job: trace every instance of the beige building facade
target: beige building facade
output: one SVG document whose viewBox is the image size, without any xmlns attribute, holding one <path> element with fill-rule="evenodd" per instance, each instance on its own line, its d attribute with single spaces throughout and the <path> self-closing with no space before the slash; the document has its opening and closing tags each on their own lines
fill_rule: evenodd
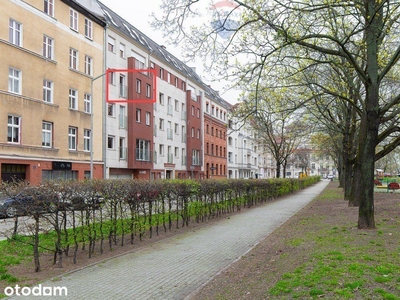
<svg viewBox="0 0 400 300">
<path fill-rule="evenodd" d="M 80 1 L 90 5 L 85 6 L 74 1 L 46 0 L 28 0 L 24 1 L 4 0 L 0 12 L 0 52 L 2 56 L 0 60 L 0 163 L 2 180 L 25 179 L 35 185 L 47 179 L 77 179 L 90 178 L 90 172 L 93 168 L 93 177 L 98 178 L 103 177 L 102 151 L 103 147 L 102 134 L 102 96 L 102 80 L 92 80 L 98 75 L 104 73 L 103 53 L 104 41 L 104 25 L 101 13 L 92 8 L 91 1 Z"/>
</svg>

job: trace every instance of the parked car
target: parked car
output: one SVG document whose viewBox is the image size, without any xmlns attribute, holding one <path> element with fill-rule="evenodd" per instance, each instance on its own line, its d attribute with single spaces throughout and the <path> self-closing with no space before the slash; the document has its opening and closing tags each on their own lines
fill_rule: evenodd
<svg viewBox="0 0 400 300">
<path fill-rule="evenodd" d="M 330 180 L 334 179 L 334 175 L 333 174 L 329 174 L 327 177 L 327 179 L 332 179 Z"/>
<path fill-rule="evenodd" d="M 39 214 L 47 213 L 52 211 L 56 208 L 58 204 L 58 200 L 57 195 L 49 193 L 41 192 L 34 188 L 29 188 L 13 196 L 11 196 L 0 200 L 0 217 L 5 218 L 9 218 L 17 216 L 30 215 L 38 213 Z"/>
</svg>

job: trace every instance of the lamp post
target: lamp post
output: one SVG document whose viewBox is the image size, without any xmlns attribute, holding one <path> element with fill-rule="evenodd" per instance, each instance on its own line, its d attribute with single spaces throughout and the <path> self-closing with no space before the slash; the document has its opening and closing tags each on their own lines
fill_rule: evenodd
<svg viewBox="0 0 400 300">
<path fill-rule="evenodd" d="M 94 104 L 93 106 L 94 101 L 93 92 L 93 83 L 98 79 L 104 76 L 107 73 L 104 73 L 100 75 L 91 79 L 91 89 L 90 93 L 91 97 L 90 110 L 90 122 L 91 120 L 90 129 L 90 179 L 93 179 L 93 126 L 93 121 L 94 115 L 93 110 Z"/>
</svg>

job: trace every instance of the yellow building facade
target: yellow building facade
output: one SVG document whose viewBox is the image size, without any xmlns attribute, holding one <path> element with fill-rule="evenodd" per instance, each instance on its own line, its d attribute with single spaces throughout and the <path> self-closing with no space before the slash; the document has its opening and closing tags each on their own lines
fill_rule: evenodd
<svg viewBox="0 0 400 300">
<path fill-rule="evenodd" d="M 103 147 L 102 134 L 103 123 L 102 110 L 102 78 L 96 78 L 104 72 L 103 48 L 104 44 L 104 23 L 100 12 L 96 10 L 95 1 L 78 1 L 44 0 L 4 0 L 0 12 L 0 162 L 2 180 L 25 179 L 34 184 L 50 179 L 76 179 L 91 178 L 90 171 L 93 170 L 92 177 L 97 178 L 103 177 L 102 151 Z"/>
</svg>

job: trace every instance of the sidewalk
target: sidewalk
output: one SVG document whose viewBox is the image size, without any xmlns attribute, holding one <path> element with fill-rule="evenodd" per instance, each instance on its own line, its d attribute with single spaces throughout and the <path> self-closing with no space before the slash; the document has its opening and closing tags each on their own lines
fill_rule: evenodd
<svg viewBox="0 0 400 300">
<path fill-rule="evenodd" d="M 211 279 L 258 244 L 261 240 L 267 236 L 313 199 L 325 188 L 329 181 L 324 180 L 311 187 L 273 202 L 267 203 L 245 212 L 233 215 L 229 218 L 224 218 L 210 226 L 206 226 L 194 231 L 172 237 L 140 249 L 138 251 L 117 257 L 66 275 L 55 281 L 42 282 L 42 287 L 66 287 L 68 291 L 68 297 L 43 297 L 47 299 L 133 299 L 142 300 L 146 299 L 157 300 L 187 299 Z M 10 299 L 38 299 L 38 297 L 14 297 Z"/>
</svg>

